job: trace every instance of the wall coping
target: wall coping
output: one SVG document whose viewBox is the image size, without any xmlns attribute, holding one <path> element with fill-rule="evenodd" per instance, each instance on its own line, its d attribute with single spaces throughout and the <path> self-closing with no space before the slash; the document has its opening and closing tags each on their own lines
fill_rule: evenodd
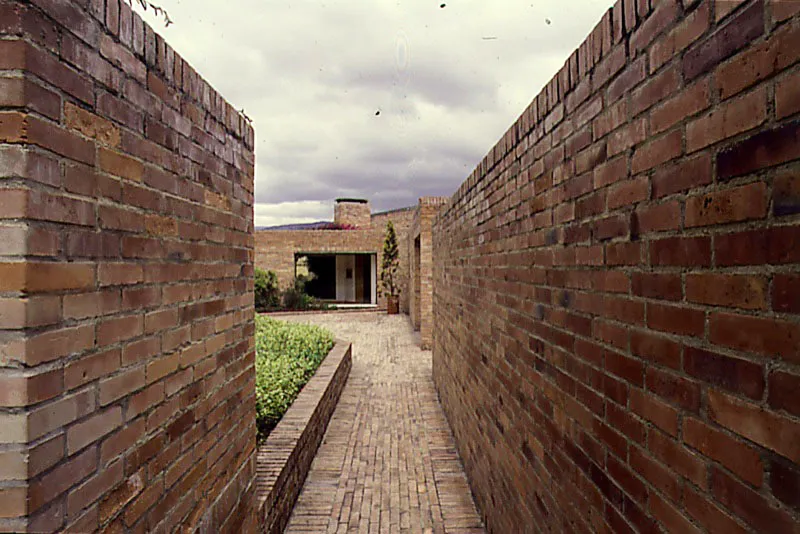
<svg viewBox="0 0 800 534">
<path fill-rule="evenodd" d="M 256 510 L 259 521 L 259 531 L 281 533 L 288 522 L 294 505 L 302 487 L 349 375 L 352 363 L 352 343 L 336 339 L 334 346 L 325 358 L 315 374 L 303 388 L 289 409 L 264 442 L 258 448 L 256 458 Z"/>
</svg>

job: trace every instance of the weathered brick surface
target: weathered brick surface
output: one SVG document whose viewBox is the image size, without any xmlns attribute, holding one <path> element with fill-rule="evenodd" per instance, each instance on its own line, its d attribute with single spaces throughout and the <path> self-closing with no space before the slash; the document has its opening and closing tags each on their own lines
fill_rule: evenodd
<svg viewBox="0 0 800 534">
<path fill-rule="evenodd" d="M 800 227 L 797 178 L 800 166 L 797 93 L 800 11 L 783 1 L 618 1 L 561 71 L 478 165 L 433 224 L 433 349 L 435 381 L 480 509 L 491 532 L 592 532 L 799 532 L 800 408 L 796 399 L 800 373 Z"/>
<path fill-rule="evenodd" d="M 408 244 L 407 234 L 415 212 L 414 207 L 401 209 L 372 215 L 368 225 L 364 224 L 362 212 L 357 215 L 362 218 L 361 225 L 354 229 L 326 230 L 263 230 L 255 232 L 255 265 L 259 268 L 276 272 L 281 287 L 289 287 L 293 282 L 295 274 L 294 262 L 296 253 L 373 253 L 377 254 L 378 278 L 380 274 L 380 267 L 387 222 L 391 220 L 395 227 L 398 243 L 400 300 L 401 310 L 407 314 L 409 307 L 409 268 L 407 248 Z M 385 307 L 386 301 L 378 284 L 378 305 Z M 343 224 L 354 224 L 354 219 L 338 213 L 339 221 L 343 215 L 348 222 Z M 370 204 L 357 204 L 358 209 L 368 206 Z"/>
<path fill-rule="evenodd" d="M 254 135 L 251 126 L 120 0 L 68 2 L 0 0 L 0 429 L 0 532 L 94 531 L 165 532 L 178 525 L 231 532 L 252 530 L 255 464 L 253 308 L 252 304 Z"/>
</svg>

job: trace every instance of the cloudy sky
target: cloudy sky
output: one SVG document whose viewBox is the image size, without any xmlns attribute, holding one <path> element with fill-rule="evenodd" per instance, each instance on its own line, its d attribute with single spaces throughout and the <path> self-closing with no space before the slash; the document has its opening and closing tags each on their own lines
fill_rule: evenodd
<svg viewBox="0 0 800 534">
<path fill-rule="evenodd" d="M 375 211 L 414 205 L 420 196 L 450 196 L 611 6 L 613 0 L 318 0 L 151 0 L 167 9 L 174 24 L 165 29 L 163 22 L 146 13 L 144 18 L 233 105 L 244 110 L 256 125 L 256 226 L 331 220 L 334 197 L 369 198 Z"/>
</svg>

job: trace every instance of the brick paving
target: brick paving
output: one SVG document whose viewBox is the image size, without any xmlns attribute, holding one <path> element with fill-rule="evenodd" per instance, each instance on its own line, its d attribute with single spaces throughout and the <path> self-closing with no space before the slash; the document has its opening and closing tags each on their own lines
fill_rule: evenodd
<svg viewBox="0 0 800 534">
<path fill-rule="evenodd" d="M 351 374 L 291 517 L 286 533 L 429 533 L 476 534 L 485 532 L 475 507 L 451 433 L 436 395 L 431 374 L 431 352 L 418 349 L 418 335 L 414 335 L 407 316 L 390 316 L 380 313 L 344 313 L 286 316 L 281 319 L 319 324 L 328 328 L 339 338 L 353 342 L 353 364 Z"/>
</svg>

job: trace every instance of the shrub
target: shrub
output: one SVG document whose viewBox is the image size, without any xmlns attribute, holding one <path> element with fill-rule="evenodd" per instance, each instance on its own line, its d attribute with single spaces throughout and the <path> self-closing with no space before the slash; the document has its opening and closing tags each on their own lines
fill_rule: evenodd
<svg viewBox="0 0 800 534">
<path fill-rule="evenodd" d="M 383 247 L 382 261 L 380 279 L 384 295 L 388 297 L 397 297 L 400 293 L 400 289 L 396 279 L 398 268 L 399 270 L 398 247 L 396 233 L 392 221 L 388 221 Z"/>
<path fill-rule="evenodd" d="M 257 268 L 255 270 L 255 283 L 254 287 L 255 295 L 255 305 L 256 311 L 260 312 L 280 307 L 280 297 L 277 274 L 273 271 L 267 271 Z"/>
<path fill-rule="evenodd" d="M 313 375 L 334 344 L 333 334 L 323 328 L 311 325 L 284 322 L 262 316 L 256 316 L 256 401 L 258 440 L 263 440 L 276 425 L 295 399 L 302 388 Z"/>
</svg>

